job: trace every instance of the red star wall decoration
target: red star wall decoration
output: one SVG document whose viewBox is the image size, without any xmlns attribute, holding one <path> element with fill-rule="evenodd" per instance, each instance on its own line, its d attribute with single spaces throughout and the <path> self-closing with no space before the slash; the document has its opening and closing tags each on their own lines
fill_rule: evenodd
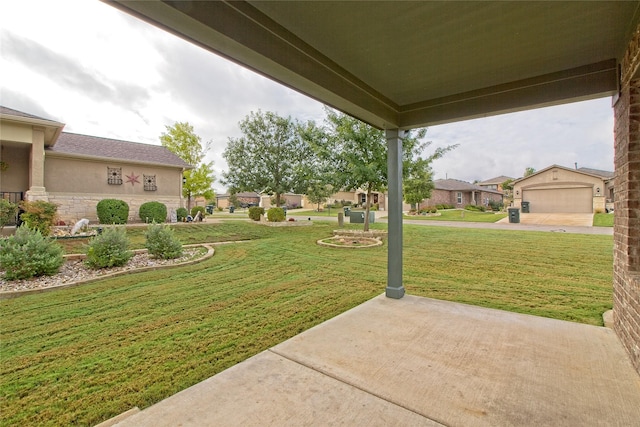
<svg viewBox="0 0 640 427">
<path fill-rule="evenodd" d="M 126 182 L 130 182 L 132 185 L 132 186 L 136 183 L 140 183 L 138 180 L 139 176 L 134 175 L 133 171 L 131 174 L 132 175 L 125 175 L 127 178 Z"/>
</svg>

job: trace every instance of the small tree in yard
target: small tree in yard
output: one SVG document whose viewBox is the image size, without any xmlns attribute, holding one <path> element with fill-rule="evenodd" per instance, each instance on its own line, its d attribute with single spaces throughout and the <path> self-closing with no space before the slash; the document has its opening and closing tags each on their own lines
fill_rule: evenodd
<svg viewBox="0 0 640 427">
<path fill-rule="evenodd" d="M 432 172 L 429 162 L 423 159 L 420 159 L 408 167 L 408 172 L 406 177 L 403 182 L 404 199 L 407 203 L 417 206 L 417 211 L 420 211 L 420 205 L 423 200 L 430 198 L 434 187 Z"/>
<path fill-rule="evenodd" d="M 312 203 L 317 205 L 317 210 L 320 211 L 320 205 L 325 202 L 330 195 L 334 193 L 331 185 L 320 182 L 314 182 L 309 185 L 306 194 L 308 200 Z"/>
<path fill-rule="evenodd" d="M 191 198 L 202 196 L 208 200 L 214 198 L 214 193 L 212 189 L 212 185 L 215 179 L 213 172 L 213 162 L 203 162 L 207 151 L 210 149 L 211 141 L 202 146 L 200 137 L 195 134 L 193 127 L 187 122 L 177 122 L 172 126 L 166 126 L 166 133 L 163 133 L 160 137 L 161 144 L 194 168 L 190 170 L 186 170 L 183 175 L 186 181 L 182 187 L 183 195 L 187 200 L 187 209 L 190 210 L 191 206 Z"/>
</svg>

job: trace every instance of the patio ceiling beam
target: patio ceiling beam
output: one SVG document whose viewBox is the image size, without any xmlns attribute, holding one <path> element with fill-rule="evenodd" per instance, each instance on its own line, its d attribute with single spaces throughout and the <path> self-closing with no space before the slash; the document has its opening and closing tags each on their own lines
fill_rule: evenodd
<svg viewBox="0 0 640 427">
<path fill-rule="evenodd" d="M 593 64 L 482 89 L 400 107 L 399 116 L 399 126 L 407 129 L 418 126 L 426 126 L 471 119 L 511 112 L 597 98 L 613 95 L 619 91 L 619 73 L 616 59 L 611 59 Z"/>
</svg>

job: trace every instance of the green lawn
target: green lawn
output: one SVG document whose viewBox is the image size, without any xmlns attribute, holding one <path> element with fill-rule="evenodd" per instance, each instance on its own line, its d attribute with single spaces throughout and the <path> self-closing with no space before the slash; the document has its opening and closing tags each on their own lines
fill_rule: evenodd
<svg viewBox="0 0 640 427">
<path fill-rule="evenodd" d="M 507 217 L 507 213 L 480 212 L 463 210 L 464 209 L 453 209 L 451 210 L 439 210 L 440 216 L 412 215 L 404 215 L 404 219 L 439 221 L 450 221 L 473 222 L 488 222 L 492 223 Z"/>
<path fill-rule="evenodd" d="M 593 222 L 593 226 L 606 227 L 613 227 L 614 225 L 614 217 L 613 213 L 597 213 L 595 214 L 594 215 Z"/>
<path fill-rule="evenodd" d="M 93 425 L 136 406 L 144 408 L 384 292 L 386 276 L 386 245 L 364 250 L 343 250 L 317 246 L 314 241 L 330 235 L 336 223 L 320 223 L 307 227 L 267 227 L 256 224 L 229 222 L 176 228 L 183 242 L 224 240 L 228 237 L 253 240 L 241 244 L 217 246 L 215 257 L 194 265 L 122 276 L 82 286 L 0 301 L 0 340 L 3 352 L 0 359 L 1 425 Z M 405 225 L 404 279 L 407 293 L 598 325 L 602 324 L 601 314 L 612 306 L 612 236 L 429 227 Z M 140 229 L 131 231 L 132 240 L 140 240 Z M 374 224 L 372 228 L 385 228 L 387 224 Z"/>
<path fill-rule="evenodd" d="M 332 217 L 336 217 L 340 212 L 344 213 L 344 210 L 342 208 L 338 208 L 326 209 L 326 208 L 319 212 L 315 210 L 309 211 L 311 210 L 303 210 L 305 211 L 297 210 L 287 210 L 287 216 L 315 216 Z"/>
</svg>

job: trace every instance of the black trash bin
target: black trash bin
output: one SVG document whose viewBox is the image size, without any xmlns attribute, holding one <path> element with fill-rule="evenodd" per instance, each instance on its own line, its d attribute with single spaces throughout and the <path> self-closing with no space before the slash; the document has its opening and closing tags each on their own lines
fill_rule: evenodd
<svg viewBox="0 0 640 427">
<path fill-rule="evenodd" d="M 519 217 L 519 209 L 517 208 L 508 208 L 509 222 L 512 223 L 518 223 L 520 222 Z"/>
<path fill-rule="evenodd" d="M 207 204 L 206 209 L 207 214 L 213 214 L 213 210 L 214 206 L 212 205 L 208 205 Z"/>
<path fill-rule="evenodd" d="M 345 217 L 349 217 L 350 215 L 351 210 L 350 206 L 345 206 L 343 207 L 344 211 L 344 215 Z"/>
<path fill-rule="evenodd" d="M 528 201 L 522 201 L 521 204 L 522 209 L 522 213 L 530 213 L 530 202 Z"/>
<path fill-rule="evenodd" d="M 230 213 L 234 213 L 235 207 L 233 206 L 229 206 L 229 211 Z"/>
</svg>

